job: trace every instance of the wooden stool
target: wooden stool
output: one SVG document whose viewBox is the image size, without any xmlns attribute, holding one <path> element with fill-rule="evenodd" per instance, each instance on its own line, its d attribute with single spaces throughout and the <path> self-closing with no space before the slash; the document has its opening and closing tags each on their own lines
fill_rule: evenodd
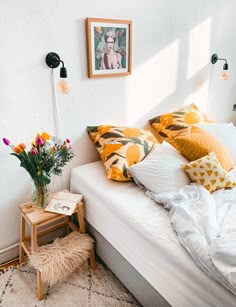
<svg viewBox="0 0 236 307">
<path fill-rule="evenodd" d="M 77 215 L 79 223 L 79 229 L 70 221 L 70 217 L 66 215 L 59 214 L 45 211 L 41 208 L 34 207 L 32 202 L 23 203 L 19 205 L 21 211 L 20 224 L 20 235 L 19 258 L 19 262 L 20 264 L 24 262 L 24 252 L 30 257 L 31 251 L 38 251 L 38 237 L 42 236 L 58 229 L 62 227 L 66 227 L 68 233 L 70 229 L 74 231 L 80 231 L 80 233 L 86 233 L 84 219 L 84 205 L 81 200 L 74 211 Z M 41 273 L 38 269 L 37 271 L 37 295 L 39 300 L 42 300 L 44 297 L 44 291 Z M 96 268 L 96 263 L 95 259 L 94 248 L 92 248 L 90 252 L 90 264 L 92 269 L 95 270 Z M 31 236 L 26 237 L 25 233 L 25 229 L 26 223 L 27 222 L 31 228 Z M 56 225 L 50 225 L 42 230 L 38 229 L 50 223 L 59 221 Z M 29 244 L 31 241 L 31 247 Z"/>
</svg>

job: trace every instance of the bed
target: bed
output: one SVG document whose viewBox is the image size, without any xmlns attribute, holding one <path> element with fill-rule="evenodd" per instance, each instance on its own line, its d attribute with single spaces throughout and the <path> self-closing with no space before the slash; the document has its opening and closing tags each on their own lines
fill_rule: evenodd
<svg viewBox="0 0 236 307">
<path fill-rule="evenodd" d="M 70 185 L 71 193 L 83 193 L 86 207 L 86 219 L 88 223 L 89 229 L 96 239 L 96 249 L 98 254 L 102 259 L 133 294 L 143 306 L 177 306 L 181 307 L 198 306 L 236 306 L 236 297 L 226 289 L 208 276 L 198 268 L 184 248 L 180 244 L 170 222 L 167 210 L 147 197 L 143 190 L 139 189 L 134 182 L 115 182 L 106 178 L 102 161 L 97 161 L 76 167 L 72 169 Z"/>
</svg>

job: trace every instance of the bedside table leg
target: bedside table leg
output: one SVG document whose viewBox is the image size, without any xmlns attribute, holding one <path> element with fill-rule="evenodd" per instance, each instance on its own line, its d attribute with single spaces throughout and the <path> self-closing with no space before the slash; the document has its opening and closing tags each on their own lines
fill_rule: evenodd
<svg viewBox="0 0 236 307">
<path fill-rule="evenodd" d="M 42 279 L 41 272 L 37 270 L 37 296 L 39 300 L 42 300 L 44 297 L 44 292 Z"/>
<path fill-rule="evenodd" d="M 25 240 L 25 220 L 21 212 L 20 219 L 20 238 L 19 255 L 19 262 L 21 265 L 24 261 L 24 250 L 22 246 L 22 242 Z"/>
<path fill-rule="evenodd" d="M 85 229 L 84 216 L 84 211 L 83 204 L 80 204 L 78 208 L 77 215 L 78 215 L 79 227 L 81 233 L 85 233 Z"/>
<path fill-rule="evenodd" d="M 80 203 L 78 207 L 77 216 L 78 216 L 79 226 L 80 233 L 84 234 L 85 233 L 86 233 L 85 227 L 84 216 L 84 207 L 83 203 Z M 94 270 L 96 269 L 96 263 L 95 258 L 94 247 L 92 247 L 92 248 L 89 255 L 90 259 L 90 265 L 93 271 Z"/>
<path fill-rule="evenodd" d="M 38 269 L 37 272 L 37 295 L 39 300 L 42 300 L 44 297 L 44 292 L 42 278 L 41 273 Z M 37 227 L 34 225 L 32 225 L 31 230 L 31 245 L 32 251 L 37 251 L 38 247 L 37 238 Z"/>
<path fill-rule="evenodd" d="M 70 232 L 69 222 L 70 222 L 69 216 L 65 217 L 66 227 L 66 231 L 68 235 Z"/>
<path fill-rule="evenodd" d="M 94 270 L 96 269 L 96 264 L 94 251 L 94 247 L 93 247 L 90 252 L 90 265 L 93 271 Z"/>
</svg>

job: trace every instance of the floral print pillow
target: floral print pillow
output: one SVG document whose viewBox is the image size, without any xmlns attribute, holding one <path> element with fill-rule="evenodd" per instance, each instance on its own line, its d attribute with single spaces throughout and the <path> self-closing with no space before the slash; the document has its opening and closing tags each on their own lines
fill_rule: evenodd
<svg viewBox="0 0 236 307">
<path fill-rule="evenodd" d="M 148 154 L 155 146 L 158 142 L 155 138 L 150 131 L 143 129 L 124 127 L 116 127 L 109 125 L 104 125 L 100 126 L 90 126 L 86 128 L 91 139 L 94 143 L 100 155 L 105 167 L 106 173 L 108 179 L 112 179 L 118 181 L 129 181 L 133 180 L 129 172 L 128 168 L 132 165 L 137 163 L 144 159 Z"/>
<path fill-rule="evenodd" d="M 204 113 L 200 111 L 196 105 L 193 103 L 181 109 L 173 112 L 157 116 L 149 120 L 151 126 L 158 132 L 157 137 L 160 142 L 164 140 L 170 142 L 174 147 L 175 145 L 172 140 L 177 136 L 187 134 L 191 125 L 192 125 L 204 122 L 211 122 Z"/>
</svg>

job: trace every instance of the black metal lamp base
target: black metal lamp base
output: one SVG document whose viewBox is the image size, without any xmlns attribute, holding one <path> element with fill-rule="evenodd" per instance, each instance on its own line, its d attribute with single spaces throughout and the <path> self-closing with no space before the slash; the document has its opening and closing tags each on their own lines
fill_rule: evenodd
<svg viewBox="0 0 236 307">
<path fill-rule="evenodd" d="M 47 54 L 45 61 L 47 65 L 51 68 L 54 68 L 58 67 L 61 61 L 59 55 L 53 52 L 51 52 Z"/>
<path fill-rule="evenodd" d="M 211 58 L 211 63 L 214 64 L 218 61 L 218 55 L 217 54 L 213 54 Z"/>
</svg>

